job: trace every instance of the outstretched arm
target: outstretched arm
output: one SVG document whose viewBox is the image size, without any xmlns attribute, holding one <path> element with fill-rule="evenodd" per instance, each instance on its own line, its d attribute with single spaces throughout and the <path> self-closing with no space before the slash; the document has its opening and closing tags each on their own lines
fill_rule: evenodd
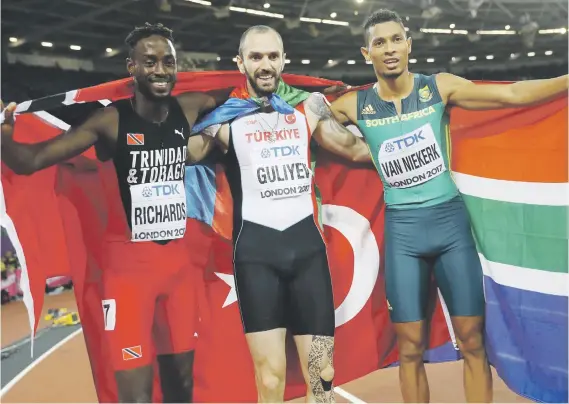
<svg viewBox="0 0 569 404">
<path fill-rule="evenodd" d="M 371 162 L 371 157 L 366 143 L 343 125 L 336 120 L 328 102 L 322 94 L 314 93 L 305 101 L 305 109 L 309 123 L 313 129 L 313 136 L 321 146 L 331 152 L 354 162 Z"/>
<path fill-rule="evenodd" d="M 118 124 L 118 115 L 115 108 L 106 108 L 97 110 L 88 120 L 78 127 L 71 128 L 66 132 L 50 140 L 31 144 L 17 142 L 13 140 L 15 103 L 10 103 L 4 112 L 5 119 L 1 126 L 2 140 L 1 145 L 2 159 L 11 170 L 20 175 L 29 175 L 35 172 L 65 161 L 80 154 L 95 144 L 101 134 Z"/>
<path fill-rule="evenodd" d="M 447 73 L 439 73 L 436 78 L 438 87 L 445 104 L 457 106 L 465 109 L 478 110 L 529 106 L 554 99 L 568 91 L 569 79 L 567 75 L 550 79 L 522 81 L 510 84 L 476 84 L 466 79 Z"/>
</svg>

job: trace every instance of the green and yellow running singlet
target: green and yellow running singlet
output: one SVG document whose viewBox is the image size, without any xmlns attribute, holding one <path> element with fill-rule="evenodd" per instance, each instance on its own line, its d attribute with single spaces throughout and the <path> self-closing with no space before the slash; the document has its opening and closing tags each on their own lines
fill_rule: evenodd
<svg viewBox="0 0 569 404">
<path fill-rule="evenodd" d="M 359 91 L 357 99 L 358 126 L 368 144 L 376 168 L 384 185 L 386 206 L 404 209 L 432 206 L 449 200 L 458 195 L 458 190 L 451 176 L 450 167 L 450 135 L 449 131 L 450 119 L 436 85 L 435 76 L 414 74 L 414 90 L 409 96 L 401 101 L 401 116 L 398 115 L 394 103 L 384 101 L 378 96 L 375 86 Z"/>
</svg>

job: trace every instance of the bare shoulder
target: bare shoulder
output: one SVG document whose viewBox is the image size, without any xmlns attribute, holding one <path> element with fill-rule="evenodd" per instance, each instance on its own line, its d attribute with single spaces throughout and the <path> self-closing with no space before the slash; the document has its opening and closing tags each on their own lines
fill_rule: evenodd
<svg viewBox="0 0 569 404">
<path fill-rule="evenodd" d="M 357 105 L 357 91 L 349 91 L 336 99 L 332 103 L 332 108 L 355 108 Z"/>
<path fill-rule="evenodd" d="M 441 96 L 445 99 L 453 92 L 459 87 L 463 85 L 474 84 L 469 80 L 453 74 L 444 72 L 442 72 L 437 74 L 435 78 L 437 87 Z"/>
<path fill-rule="evenodd" d="M 199 110 L 208 104 L 213 102 L 213 97 L 205 93 L 197 92 L 188 92 L 177 95 L 176 98 L 182 107 L 183 108 L 195 109 Z"/>
<path fill-rule="evenodd" d="M 103 108 L 100 108 L 93 112 L 85 122 L 81 126 L 95 131 L 99 134 L 107 135 L 111 135 L 118 131 L 119 114 L 117 109 L 114 105 L 110 105 Z"/>
<path fill-rule="evenodd" d="M 338 122 L 344 124 L 357 122 L 357 91 L 349 91 L 338 98 L 331 103 L 331 110 L 335 117 Z"/>
<path fill-rule="evenodd" d="M 435 80 L 436 78 L 437 83 L 445 83 L 445 84 L 457 82 L 468 82 L 468 80 L 454 74 L 446 72 L 440 72 L 435 75 Z"/>
</svg>

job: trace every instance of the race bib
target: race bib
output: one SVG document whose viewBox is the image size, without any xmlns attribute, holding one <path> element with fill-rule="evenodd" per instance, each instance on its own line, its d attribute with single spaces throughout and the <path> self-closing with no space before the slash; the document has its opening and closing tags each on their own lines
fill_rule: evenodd
<svg viewBox="0 0 569 404">
<path fill-rule="evenodd" d="M 422 184 L 438 176 L 447 170 L 440 148 L 437 142 L 432 128 L 430 124 L 426 124 L 414 131 L 398 137 L 384 141 L 379 148 L 378 157 L 379 164 L 383 175 L 390 187 L 399 188 L 406 188 Z"/>
<path fill-rule="evenodd" d="M 312 182 L 312 172 L 307 164 L 307 145 L 303 143 L 297 143 L 293 144 L 276 146 L 272 145 L 267 145 L 264 147 L 255 149 L 252 153 L 252 170 L 253 182 L 260 193 L 261 198 L 279 199 L 282 198 L 297 197 L 311 192 Z"/>
<path fill-rule="evenodd" d="M 133 242 L 166 240 L 182 238 L 185 234 L 187 213 L 186 208 L 186 195 L 183 181 L 166 181 L 160 182 L 141 184 L 130 186 L 132 208 L 131 212 L 132 238 Z"/>
</svg>

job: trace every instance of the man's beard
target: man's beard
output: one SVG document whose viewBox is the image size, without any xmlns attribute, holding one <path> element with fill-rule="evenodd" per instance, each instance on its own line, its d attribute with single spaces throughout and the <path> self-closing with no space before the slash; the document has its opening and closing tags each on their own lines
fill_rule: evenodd
<svg viewBox="0 0 569 404">
<path fill-rule="evenodd" d="M 382 73 L 382 76 L 386 79 L 396 79 L 402 75 L 404 71 L 403 72 L 403 68 L 401 71 L 390 72 L 386 72 Z"/>
<path fill-rule="evenodd" d="M 278 84 L 280 80 L 280 75 L 274 71 L 268 72 L 258 72 L 258 76 L 265 74 L 270 74 L 274 76 L 274 86 L 271 90 L 267 90 L 262 88 L 257 85 L 256 81 L 257 77 L 256 78 L 254 74 L 250 74 L 247 70 L 245 70 L 249 84 L 255 92 L 259 97 L 267 96 L 273 93 L 278 88 Z"/>
</svg>

